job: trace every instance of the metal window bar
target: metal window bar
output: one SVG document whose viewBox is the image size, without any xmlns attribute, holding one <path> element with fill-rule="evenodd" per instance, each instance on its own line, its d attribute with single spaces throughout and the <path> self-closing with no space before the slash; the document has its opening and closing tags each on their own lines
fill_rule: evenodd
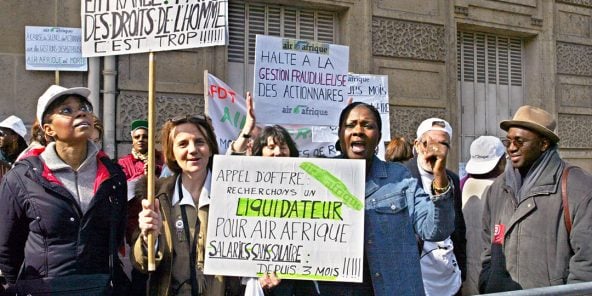
<svg viewBox="0 0 592 296">
<path fill-rule="evenodd" d="M 457 49 L 457 79 L 458 81 L 462 81 L 462 55 L 462 46 L 461 48 L 462 33 L 459 31 L 457 31 L 457 43 L 456 41 Z"/>
<path fill-rule="evenodd" d="M 229 31 L 228 61 L 232 62 L 244 62 L 246 58 L 246 51 L 244 50 L 244 46 L 246 43 L 246 39 L 245 33 L 248 29 L 246 23 L 245 4 L 242 2 L 233 2 L 229 4 L 229 27 L 234 28 Z"/>
<path fill-rule="evenodd" d="M 484 294 L 482 295 L 495 296 L 573 296 L 588 295 L 592 295 L 592 282 L 586 282 L 584 283 L 570 284 L 530 289 L 497 293 Z"/>
<path fill-rule="evenodd" d="M 462 43 L 463 41 L 463 81 L 472 82 L 474 81 L 474 55 L 475 51 L 473 47 L 474 43 L 473 34 L 469 33 L 464 33 Z"/>
</svg>

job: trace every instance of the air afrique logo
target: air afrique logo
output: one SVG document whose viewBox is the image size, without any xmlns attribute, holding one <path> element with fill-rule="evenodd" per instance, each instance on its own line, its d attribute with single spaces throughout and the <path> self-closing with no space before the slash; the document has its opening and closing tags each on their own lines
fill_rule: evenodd
<svg viewBox="0 0 592 296">
<path fill-rule="evenodd" d="M 298 114 L 316 116 L 324 116 L 328 115 L 328 111 L 323 109 L 317 109 L 310 107 L 306 105 L 297 105 L 294 107 L 287 106 L 282 109 L 282 113 L 289 114 Z"/>
</svg>

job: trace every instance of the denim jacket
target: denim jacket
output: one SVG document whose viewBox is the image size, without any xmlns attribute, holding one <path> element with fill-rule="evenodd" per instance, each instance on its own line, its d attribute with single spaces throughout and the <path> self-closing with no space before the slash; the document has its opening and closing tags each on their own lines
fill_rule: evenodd
<svg viewBox="0 0 592 296">
<path fill-rule="evenodd" d="M 427 241 L 438 241 L 443 240 L 451 234 L 454 229 L 454 207 L 451 195 L 452 190 L 433 198 L 425 192 L 404 166 L 398 163 L 386 162 L 374 157 L 370 173 L 366 176 L 365 201 L 365 223 L 364 246 L 375 295 L 423 295 L 424 291 L 416 241 L 416 235 Z"/>
</svg>

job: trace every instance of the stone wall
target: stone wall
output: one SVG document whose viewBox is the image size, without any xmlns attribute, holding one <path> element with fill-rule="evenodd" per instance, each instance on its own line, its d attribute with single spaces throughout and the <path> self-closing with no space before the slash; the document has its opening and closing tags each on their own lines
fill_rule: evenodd
<svg viewBox="0 0 592 296">
<path fill-rule="evenodd" d="M 560 145 L 563 157 L 592 171 L 592 133 L 589 132 L 589 128 L 592 123 L 592 0 L 560 0 L 556 5 L 557 22 L 555 28 L 556 34 L 557 62 L 557 87 L 556 91 L 558 108 L 558 132 L 561 139 Z"/>
<path fill-rule="evenodd" d="M 2 30 L 2 42 L 0 42 L 0 105 L 0 121 L 10 115 L 19 116 L 29 128 L 35 119 L 35 111 L 38 98 L 50 85 L 55 83 L 55 73 L 51 71 L 29 71 L 25 69 L 25 26 L 45 26 L 80 27 L 80 0 L 47 1 L 0 1 L 0 26 Z M 62 71 L 59 75 L 60 83 L 65 86 L 75 86 L 86 85 L 86 72 L 66 72 Z"/>
</svg>

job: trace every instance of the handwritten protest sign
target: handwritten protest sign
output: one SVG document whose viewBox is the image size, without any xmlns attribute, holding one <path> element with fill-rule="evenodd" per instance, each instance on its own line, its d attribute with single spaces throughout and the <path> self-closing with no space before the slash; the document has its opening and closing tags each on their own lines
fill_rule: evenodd
<svg viewBox="0 0 592 296">
<path fill-rule="evenodd" d="M 254 96 L 256 107 L 256 118 L 263 123 L 318 125 L 328 125 L 338 121 L 339 112 L 345 107 L 347 99 L 347 77 L 349 54 L 349 48 L 345 46 L 302 40 L 256 35 Z"/>
<path fill-rule="evenodd" d="M 362 282 L 364 217 L 364 160 L 247 157 L 216 155 L 213 163 L 211 198 L 206 246 L 205 273 L 210 274 L 253 277 L 269 272 L 275 272 L 281 279 L 308 279 L 357 282 Z"/>
<path fill-rule="evenodd" d="M 382 122 L 382 141 L 390 141 L 390 121 L 389 106 L 388 83 L 388 76 L 384 75 L 356 74 L 350 73 L 348 76 L 348 97 L 352 97 L 353 102 L 363 102 L 372 105 L 379 111 Z M 327 142 L 336 141 L 338 137 L 337 132 L 337 126 L 315 126 L 313 129 L 313 142 Z"/>
<path fill-rule="evenodd" d="M 49 27 L 25 26 L 25 46 L 26 70 L 72 71 L 87 71 L 87 59 L 82 57 L 81 48 L 81 28 Z"/>
<path fill-rule="evenodd" d="M 227 28 L 228 0 L 82 0 L 81 5 L 82 29 L 83 33 L 82 46 L 82 52 L 85 57 L 128 54 L 155 51 L 160 51 L 220 45 L 225 45 L 227 41 Z"/>
</svg>

